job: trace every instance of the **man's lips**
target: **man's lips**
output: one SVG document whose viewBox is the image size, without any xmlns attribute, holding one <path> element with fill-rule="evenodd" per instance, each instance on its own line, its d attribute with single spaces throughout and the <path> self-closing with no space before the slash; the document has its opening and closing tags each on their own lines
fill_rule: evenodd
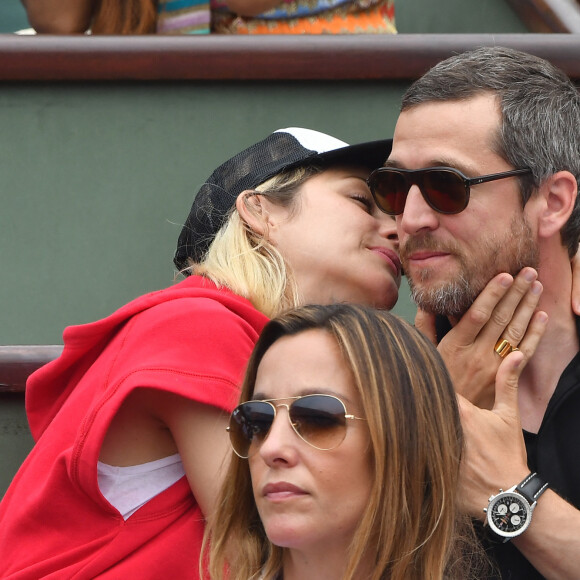
<svg viewBox="0 0 580 580">
<path fill-rule="evenodd" d="M 283 501 L 283 500 L 306 495 L 308 493 L 301 488 L 287 482 L 268 483 L 262 490 L 262 495 L 266 498 L 272 501 Z"/>
<path fill-rule="evenodd" d="M 379 255 L 386 260 L 385 261 L 391 265 L 397 277 L 401 277 L 401 262 L 399 257 L 397 253 L 389 248 L 379 247 L 371 247 L 371 251 Z"/>
<path fill-rule="evenodd" d="M 413 252 L 406 256 L 406 261 L 413 262 L 417 262 L 424 261 L 436 258 L 440 258 L 445 257 L 450 255 L 449 252 L 430 250 L 418 250 Z"/>
</svg>

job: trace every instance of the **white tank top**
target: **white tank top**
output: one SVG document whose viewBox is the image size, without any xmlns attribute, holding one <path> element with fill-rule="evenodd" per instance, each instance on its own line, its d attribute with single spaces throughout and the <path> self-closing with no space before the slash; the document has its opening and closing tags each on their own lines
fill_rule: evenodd
<svg viewBox="0 0 580 580">
<path fill-rule="evenodd" d="M 157 495 L 170 487 L 186 474 L 179 453 L 158 460 L 139 465 L 123 467 L 112 466 L 98 461 L 97 468 L 99 489 L 108 502 L 117 509 L 126 520 L 141 507 Z"/>
</svg>

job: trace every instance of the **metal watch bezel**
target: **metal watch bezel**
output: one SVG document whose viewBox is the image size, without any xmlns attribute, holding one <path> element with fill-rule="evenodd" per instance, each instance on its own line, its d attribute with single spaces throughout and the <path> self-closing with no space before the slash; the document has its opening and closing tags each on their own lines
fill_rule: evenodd
<svg viewBox="0 0 580 580">
<path fill-rule="evenodd" d="M 531 522 L 532 514 L 535 503 L 531 505 L 525 497 L 516 491 L 515 490 L 516 486 L 506 491 L 501 490 L 498 494 L 490 497 L 488 505 L 486 509 L 486 514 L 487 522 L 490 528 L 496 535 L 510 539 L 521 535 L 529 526 Z M 493 508 L 501 501 L 509 497 L 513 498 L 523 505 L 526 511 L 526 518 L 521 527 L 516 530 L 510 532 L 499 529 L 493 520 Z"/>
</svg>

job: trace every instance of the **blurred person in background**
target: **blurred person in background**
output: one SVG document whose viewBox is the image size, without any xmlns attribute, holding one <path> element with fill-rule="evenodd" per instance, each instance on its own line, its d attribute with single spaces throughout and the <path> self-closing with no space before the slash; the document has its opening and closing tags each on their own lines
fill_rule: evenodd
<svg viewBox="0 0 580 580">
<path fill-rule="evenodd" d="M 168 0 L 22 0 L 31 26 L 39 33 L 58 34 L 84 33 L 89 30 L 94 34 L 204 34 L 209 32 L 231 34 L 316 34 L 339 33 L 396 33 L 393 0 L 213 0 L 182 0 L 178 3 Z"/>
</svg>

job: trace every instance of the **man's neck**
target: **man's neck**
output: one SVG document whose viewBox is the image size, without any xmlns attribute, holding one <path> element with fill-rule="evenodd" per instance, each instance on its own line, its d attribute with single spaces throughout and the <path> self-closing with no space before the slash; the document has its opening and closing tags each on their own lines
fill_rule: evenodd
<svg viewBox="0 0 580 580">
<path fill-rule="evenodd" d="M 570 264 L 565 260 L 554 260 L 547 265 L 542 265 L 539 271 L 541 281 L 544 287 L 538 309 L 546 312 L 549 318 L 546 330 L 535 353 L 522 373 L 519 383 L 519 403 L 523 429 L 536 433 L 539 429 L 549 401 L 565 368 L 578 352 L 580 348 L 576 327 L 576 321 L 571 306 L 572 279 Z"/>
</svg>

